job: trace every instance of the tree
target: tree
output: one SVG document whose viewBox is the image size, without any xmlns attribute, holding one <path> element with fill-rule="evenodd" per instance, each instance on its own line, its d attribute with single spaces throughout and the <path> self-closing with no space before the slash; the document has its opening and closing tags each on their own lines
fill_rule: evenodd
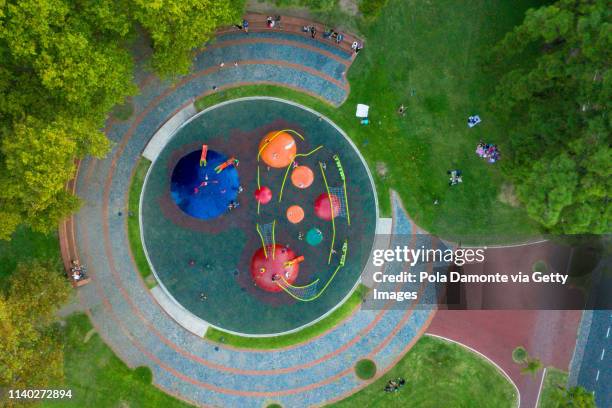
<svg viewBox="0 0 612 408">
<path fill-rule="evenodd" d="M 0 345 L 0 386 L 14 389 L 41 388 L 60 381 L 63 375 L 63 355 L 61 339 L 55 315 L 58 308 L 67 300 L 70 293 L 70 287 L 66 279 L 49 265 L 39 263 L 19 264 L 11 277 L 7 293 L 0 293 L 0 330 L 3 336 Z"/>
<path fill-rule="evenodd" d="M 512 354 L 512 358 L 514 362 L 520 364 L 524 363 L 527 359 L 528 358 L 528 354 L 525 348 L 521 346 L 517 346 L 513 351 Z"/>
<path fill-rule="evenodd" d="M 64 191 L 64 185 L 74 174 L 75 160 L 89 154 L 100 157 L 108 151 L 109 144 L 101 130 L 108 111 L 135 90 L 132 80 L 133 61 L 127 49 L 120 45 L 126 41 L 129 32 L 128 17 L 120 18 L 111 12 L 113 2 L 49 0 L 21 0 L 7 2 L 0 13 L 0 53 L 2 61 L 0 88 L 0 205 L 8 220 L 0 224 L 0 238 L 7 238 L 19 223 L 28 224 L 36 230 L 46 232 L 56 227 L 59 220 L 78 207 L 78 199 Z M 102 12 L 105 4 L 108 12 Z"/>
<path fill-rule="evenodd" d="M 156 1 L 142 0 L 131 0 L 136 21 L 142 25 L 151 37 L 153 43 L 154 53 L 152 59 L 152 65 L 156 72 L 164 76 L 187 73 L 192 61 L 191 54 L 192 49 L 203 46 L 211 37 L 213 32 L 218 26 L 238 21 L 242 13 L 244 0 L 160 0 Z"/>
<path fill-rule="evenodd" d="M 530 374 L 535 377 L 538 372 L 542 369 L 542 364 L 540 360 L 536 358 L 529 358 L 525 361 L 524 366 L 521 370 L 522 375 L 523 374 Z"/>
<path fill-rule="evenodd" d="M 596 408 L 595 399 L 593 393 L 589 392 L 584 388 L 580 386 L 576 386 L 568 389 L 562 388 L 563 392 L 555 394 L 556 403 L 558 407 L 587 408 Z"/>
<path fill-rule="evenodd" d="M 535 376 L 540 369 L 542 368 L 542 364 L 540 360 L 536 358 L 532 358 L 524 347 L 518 346 L 513 350 L 512 354 L 512 358 L 514 362 L 522 366 L 521 371 L 522 374 L 531 374 Z"/>
<path fill-rule="evenodd" d="M 612 74 L 609 69 L 609 62 L 612 58 L 612 34 L 611 13 L 605 0 L 561 0 L 549 6 L 528 10 L 524 22 L 510 33 L 495 47 L 494 54 L 499 65 L 509 67 L 499 82 L 492 105 L 501 120 L 506 122 L 509 134 L 504 169 L 515 184 L 518 195 L 531 217 L 541 223 L 546 230 L 570 234 L 608 232 L 612 224 L 612 166 L 611 129 L 608 110 L 612 94 Z"/>
<path fill-rule="evenodd" d="M 219 0 L 8 0 L 0 3 L 0 137 L 0 239 L 8 239 L 18 225 L 24 223 L 36 230 L 46 232 L 56 227 L 59 221 L 78 207 L 80 201 L 64 190 L 64 184 L 74 176 L 75 160 L 90 155 L 103 158 L 111 145 L 101 130 L 110 110 L 137 91 L 133 81 L 134 62 L 130 50 L 130 41 L 136 34 L 136 27 L 143 27 L 153 40 L 154 50 L 152 64 L 161 75 L 169 75 L 188 72 L 192 48 L 203 45 L 217 26 L 237 19 L 242 11 L 243 1 Z"/>
</svg>

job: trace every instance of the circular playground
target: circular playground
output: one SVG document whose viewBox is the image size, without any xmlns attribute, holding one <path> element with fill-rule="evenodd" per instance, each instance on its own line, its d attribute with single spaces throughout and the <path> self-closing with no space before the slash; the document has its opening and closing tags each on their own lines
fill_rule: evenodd
<svg viewBox="0 0 612 408">
<path fill-rule="evenodd" d="M 377 217 L 376 196 L 370 175 L 359 153 L 338 127 L 317 113 L 294 104 L 271 98 L 246 98 L 223 103 L 202 111 L 178 129 L 166 144 L 149 169 L 141 195 L 140 217 L 143 243 L 149 262 L 160 284 L 172 298 L 195 316 L 222 330 L 249 335 L 269 335 L 290 331 L 313 322 L 340 304 L 354 288 L 368 259 L 373 243 Z"/>
</svg>

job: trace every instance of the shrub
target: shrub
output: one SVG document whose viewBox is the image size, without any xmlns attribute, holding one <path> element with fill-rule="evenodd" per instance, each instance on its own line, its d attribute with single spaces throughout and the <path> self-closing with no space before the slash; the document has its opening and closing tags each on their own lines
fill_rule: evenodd
<svg viewBox="0 0 612 408">
<path fill-rule="evenodd" d="M 366 17 L 372 18 L 377 17 L 383 7 L 386 6 L 388 0 L 362 0 L 359 4 L 359 11 Z"/>
<path fill-rule="evenodd" d="M 367 359 L 359 360 L 355 366 L 355 372 L 358 378 L 365 380 L 370 379 L 374 377 L 376 373 L 376 364 L 371 360 Z"/>
<path fill-rule="evenodd" d="M 526 362 L 527 358 L 528 358 L 528 354 L 525 348 L 521 346 L 519 346 L 514 349 L 512 353 L 512 357 L 513 361 L 519 364 Z"/>
</svg>

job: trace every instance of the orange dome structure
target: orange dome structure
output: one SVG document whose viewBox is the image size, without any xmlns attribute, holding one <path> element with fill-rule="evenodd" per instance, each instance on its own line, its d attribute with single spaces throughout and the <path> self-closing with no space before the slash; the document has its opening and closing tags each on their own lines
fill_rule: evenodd
<svg viewBox="0 0 612 408">
<path fill-rule="evenodd" d="M 294 138 L 289 133 L 282 131 L 272 131 L 265 135 L 262 139 L 259 145 L 259 156 L 265 164 L 273 168 L 282 168 L 290 165 L 297 152 L 297 146 Z"/>
<path fill-rule="evenodd" d="M 303 189 L 307 188 L 313 183 L 314 177 L 314 173 L 310 168 L 306 166 L 301 165 L 296 167 L 293 171 L 291 175 L 291 180 L 293 185 L 298 188 Z"/>
<path fill-rule="evenodd" d="M 297 205 L 292 205 L 287 209 L 286 214 L 287 218 L 291 223 L 296 224 L 300 222 L 304 219 L 304 212 L 303 208 Z"/>
</svg>

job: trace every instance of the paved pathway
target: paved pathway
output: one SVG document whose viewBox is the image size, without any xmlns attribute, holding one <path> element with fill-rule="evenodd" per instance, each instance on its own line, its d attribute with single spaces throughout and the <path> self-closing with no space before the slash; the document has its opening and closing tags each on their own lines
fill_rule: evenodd
<svg viewBox="0 0 612 408">
<path fill-rule="evenodd" d="M 531 356 L 539 358 L 545 366 L 553 366 L 564 371 L 568 370 L 575 344 L 581 314 L 580 310 L 439 310 L 428 329 L 428 333 L 443 336 L 462 343 L 479 351 L 500 366 L 510 377 L 519 389 L 521 406 L 525 408 L 535 407 L 539 392 L 542 375 L 541 370 L 536 377 L 521 374 L 519 366 L 512 361 L 512 350 L 519 345 L 526 347 Z M 470 273 L 477 273 L 481 267 L 484 273 L 522 271 L 529 271 L 537 260 L 546 260 L 551 270 L 566 271 L 569 257 L 564 255 L 555 243 L 544 241 L 539 241 L 519 246 L 494 247 L 487 250 L 487 261 L 485 265 L 474 265 Z M 515 299 L 524 299 L 527 305 L 531 300 L 550 295 L 548 291 L 535 286 L 505 285 L 502 290 L 486 292 L 490 298 L 483 305 L 503 309 L 505 305 L 515 309 L 521 303 Z M 509 298 L 513 302 L 505 303 Z M 470 289 L 476 288 L 471 284 Z"/>
<path fill-rule="evenodd" d="M 146 365 L 154 371 L 154 384 L 164 390 L 196 405 L 235 407 L 261 407 L 275 400 L 288 407 L 316 406 L 345 397 L 370 383 L 359 380 L 354 374 L 353 367 L 358 358 L 369 357 L 378 364 L 378 377 L 392 367 L 414 343 L 427 327 L 433 315 L 431 310 L 357 311 L 339 326 L 308 342 L 271 352 L 237 349 L 212 343 L 185 330 L 167 315 L 156 302 L 137 271 L 128 245 L 126 212 L 129 182 L 138 159 L 151 136 L 175 113 L 201 95 L 212 92 L 213 85 L 219 88 L 239 86 L 246 83 L 275 83 L 302 90 L 334 104 L 340 104 L 347 97 L 348 85 L 343 74 L 350 65 L 351 55 L 338 53 L 318 42 L 308 42 L 302 37 L 286 33 L 251 33 L 248 38 L 229 33 L 221 37 L 213 47 L 197 56 L 193 73 L 173 86 L 161 83 L 153 77 L 141 78 L 141 94 L 133 98 L 135 113 L 130 121 L 110 124 L 105 131 L 115 143 L 112 151 L 105 160 L 85 159 L 80 165 L 76 181 L 70 185 L 85 201 L 83 209 L 60 228 L 64 261 L 77 258 L 88 264 L 92 283 L 79 289 L 79 296 L 97 330 L 116 353 L 131 367 Z M 415 230 L 405 214 L 395 204 L 393 231 L 414 234 Z"/>
</svg>

